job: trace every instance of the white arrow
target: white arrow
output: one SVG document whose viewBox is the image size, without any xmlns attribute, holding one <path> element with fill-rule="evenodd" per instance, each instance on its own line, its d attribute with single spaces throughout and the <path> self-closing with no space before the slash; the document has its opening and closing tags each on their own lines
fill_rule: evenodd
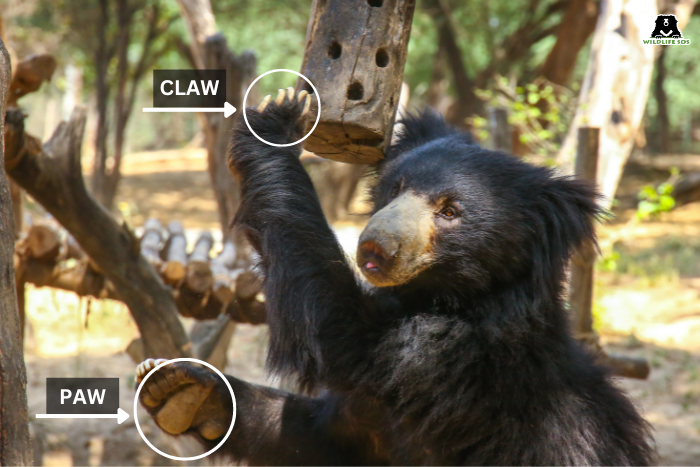
<svg viewBox="0 0 700 467">
<path fill-rule="evenodd" d="M 143 108 L 143 112 L 223 112 L 226 119 L 227 118 L 234 113 L 237 109 L 233 106 L 226 101 L 223 108 L 205 108 L 201 107 L 197 108 L 181 107 L 155 108 Z"/>
<path fill-rule="evenodd" d="M 116 418 L 119 425 L 128 418 L 129 418 L 129 414 L 120 408 L 118 408 L 117 414 L 36 414 L 36 418 Z"/>
</svg>

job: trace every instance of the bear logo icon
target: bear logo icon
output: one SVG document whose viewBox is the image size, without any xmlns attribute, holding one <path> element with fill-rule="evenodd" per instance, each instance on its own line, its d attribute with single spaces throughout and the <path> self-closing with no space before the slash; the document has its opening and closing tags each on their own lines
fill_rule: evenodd
<svg viewBox="0 0 700 467">
<path fill-rule="evenodd" d="M 678 28 L 678 21 L 675 15 L 671 14 L 666 14 L 664 15 L 658 15 L 655 21 L 655 28 L 651 34 L 651 38 L 657 39 L 684 38 L 681 32 Z"/>
</svg>

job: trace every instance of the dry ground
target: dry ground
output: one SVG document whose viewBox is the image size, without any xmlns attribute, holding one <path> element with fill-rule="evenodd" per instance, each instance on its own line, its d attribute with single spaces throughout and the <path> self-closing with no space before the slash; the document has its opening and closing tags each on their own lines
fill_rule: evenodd
<svg viewBox="0 0 700 467">
<path fill-rule="evenodd" d="M 628 390 L 654 428 L 662 465 L 700 465 L 700 250 L 700 205 L 682 208 L 653 222 L 629 223 L 631 200 L 641 184 L 663 178 L 663 174 L 629 170 L 624 180 L 618 219 L 600 229 L 604 256 L 596 281 L 596 323 L 608 350 L 614 353 L 646 357 L 652 364 L 652 373 L 647 381 L 620 380 L 619 384 Z M 133 421 L 133 363 L 122 350 L 138 333 L 124 306 L 116 302 L 80 300 L 72 294 L 46 289 L 31 289 L 28 294 L 29 334 L 26 345 L 30 413 L 41 413 L 45 408 L 45 378 L 51 376 L 117 376 L 121 378 L 122 406 L 132 417 L 120 426 L 113 420 L 69 421 L 47 420 L 30 422 L 36 441 L 36 464 L 52 465 L 173 465 L 171 461 L 154 453 L 140 440 Z M 179 219 L 189 229 L 218 228 L 216 207 L 208 182 L 203 151 L 194 149 L 129 155 L 119 197 L 121 213 L 134 225 L 141 225 L 147 217 L 154 216 L 164 221 Z M 227 372 L 255 382 L 265 382 L 264 369 L 265 327 L 238 326 L 230 350 Z M 149 439 L 169 453 L 192 453 L 192 446 L 178 446 L 160 436 L 148 417 L 141 415 L 140 420 Z M 352 245 L 360 225 L 339 225 L 343 244 Z"/>
</svg>

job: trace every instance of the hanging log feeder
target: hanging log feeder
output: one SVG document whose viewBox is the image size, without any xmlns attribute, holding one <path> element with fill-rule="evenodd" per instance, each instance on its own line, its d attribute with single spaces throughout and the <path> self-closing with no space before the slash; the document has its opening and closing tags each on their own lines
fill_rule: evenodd
<svg viewBox="0 0 700 467">
<path fill-rule="evenodd" d="M 381 159 L 390 140 L 397 109 L 415 4 L 415 0 L 314 0 L 307 32 L 305 54 L 301 71 L 317 88 L 321 101 L 322 114 L 319 123 L 313 134 L 306 141 L 304 148 L 325 158 L 343 162 L 363 164 L 375 163 Z M 312 88 L 303 80 L 298 85 L 312 94 Z"/>
</svg>

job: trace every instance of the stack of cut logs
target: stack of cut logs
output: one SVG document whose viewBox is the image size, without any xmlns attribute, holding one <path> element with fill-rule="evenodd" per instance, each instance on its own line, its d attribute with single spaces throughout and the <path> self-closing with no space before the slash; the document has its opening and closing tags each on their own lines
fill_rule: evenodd
<svg viewBox="0 0 700 467">
<path fill-rule="evenodd" d="M 206 231 L 202 233 L 188 255 L 184 228 L 179 221 L 171 221 L 165 230 L 157 219 L 149 219 L 146 223 L 140 241 L 141 254 L 158 272 L 165 284 L 172 288 L 178 309 L 183 316 L 202 320 L 215 318 L 226 312 L 236 322 L 258 324 L 266 322 L 264 300 L 261 296 L 261 281 L 255 273 L 235 266 L 236 253 L 233 243 L 225 242 L 221 251 L 215 258 L 209 258 L 215 241 L 212 234 Z M 87 256 L 72 237 L 58 228 L 45 223 L 31 226 L 26 236 L 17 243 L 15 254 L 16 275 L 18 283 L 31 283 L 40 287 L 46 286 L 71 291 L 81 296 L 88 296 L 120 300 L 115 289 L 98 268 Z"/>
</svg>

